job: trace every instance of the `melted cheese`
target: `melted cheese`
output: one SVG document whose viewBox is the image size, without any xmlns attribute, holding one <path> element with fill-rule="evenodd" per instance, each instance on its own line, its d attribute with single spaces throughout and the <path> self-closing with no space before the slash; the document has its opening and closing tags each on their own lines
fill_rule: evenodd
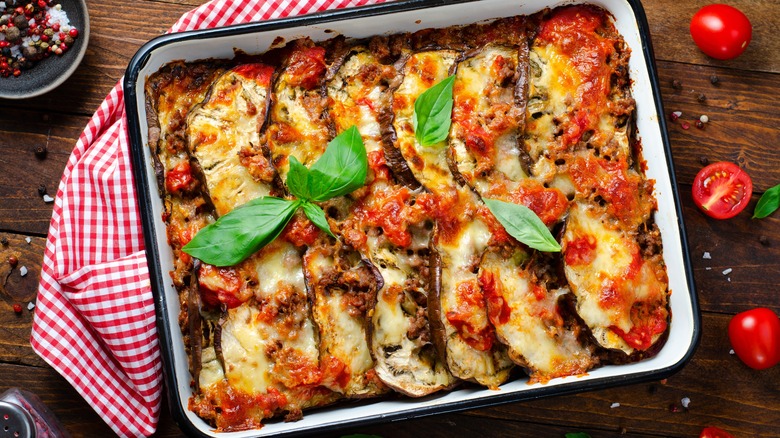
<svg viewBox="0 0 780 438">
<path fill-rule="evenodd" d="M 227 320 L 222 329 L 222 349 L 225 367 L 224 373 L 226 378 L 232 387 L 249 394 L 257 394 L 264 393 L 272 381 L 270 376 L 272 364 L 266 354 L 266 348 L 271 340 L 267 333 L 269 328 L 260 322 L 257 308 L 245 305 L 229 311 Z"/>
</svg>

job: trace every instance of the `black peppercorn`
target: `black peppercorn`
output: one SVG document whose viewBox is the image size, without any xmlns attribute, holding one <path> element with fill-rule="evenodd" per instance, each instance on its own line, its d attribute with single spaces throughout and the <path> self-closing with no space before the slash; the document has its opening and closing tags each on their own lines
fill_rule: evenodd
<svg viewBox="0 0 780 438">
<path fill-rule="evenodd" d="M 2 246 L 6 246 L 10 243 L 9 242 L 6 236 L 2 236 L 2 238 L 0 238 L 0 244 L 4 245 Z"/>
<path fill-rule="evenodd" d="M 682 84 L 678 79 L 674 79 L 672 82 L 672 88 L 676 90 L 678 90 L 682 89 Z"/>
<path fill-rule="evenodd" d="M 46 157 L 48 150 L 47 152 L 47 147 L 44 145 L 40 145 L 35 148 L 34 153 L 36 157 L 40 159 L 44 159 Z"/>
<path fill-rule="evenodd" d="M 697 100 L 699 103 L 703 103 L 706 102 L 706 97 L 703 93 L 699 93 L 697 96 Z"/>
<path fill-rule="evenodd" d="M 703 156 L 702 155 L 699 159 L 700 164 L 704 166 L 705 166 L 709 164 L 709 160 L 707 157 Z"/>
<path fill-rule="evenodd" d="M 47 194 L 47 190 L 46 186 L 41 184 L 41 186 L 40 184 L 37 190 L 39 195 L 39 196 L 43 196 Z"/>
<path fill-rule="evenodd" d="M 719 83 L 720 81 L 718 76 L 716 75 L 711 75 L 710 77 L 710 81 L 712 85 L 719 85 Z"/>
<path fill-rule="evenodd" d="M 764 246 L 769 246 L 770 244 L 770 242 L 767 236 L 763 235 L 762 234 L 759 238 L 759 242 Z"/>
</svg>

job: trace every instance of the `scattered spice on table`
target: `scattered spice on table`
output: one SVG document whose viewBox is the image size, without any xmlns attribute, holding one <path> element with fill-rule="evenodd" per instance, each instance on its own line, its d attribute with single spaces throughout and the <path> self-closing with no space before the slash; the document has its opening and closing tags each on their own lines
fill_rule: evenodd
<svg viewBox="0 0 780 438">
<path fill-rule="evenodd" d="M 35 156 L 39 159 L 43 159 L 46 158 L 47 153 L 47 149 L 46 145 L 41 145 L 37 147 L 36 147 L 34 151 Z"/>
<path fill-rule="evenodd" d="M 59 0 L 0 0 L 0 78 L 19 77 L 24 70 L 28 70 L 40 61 L 53 55 L 61 55 L 72 47 L 79 35 L 79 30 L 71 25 L 66 12 L 62 8 Z"/>
</svg>

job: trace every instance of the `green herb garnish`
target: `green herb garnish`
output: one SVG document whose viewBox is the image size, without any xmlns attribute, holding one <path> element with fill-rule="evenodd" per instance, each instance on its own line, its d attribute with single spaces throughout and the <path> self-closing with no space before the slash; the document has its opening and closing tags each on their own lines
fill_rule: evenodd
<svg viewBox="0 0 780 438">
<path fill-rule="evenodd" d="M 429 146 L 444 141 L 448 136 L 451 124 L 451 116 L 453 105 L 453 85 L 455 78 L 454 74 L 439 82 L 421 94 L 415 101 L 413 119 L 413 124 L 417 141 L 423 146 Z"/>
<path fill-rule="evenodd" d="M 302 208 L 305 215 L 319 228 L 331 236 L 336 237 L 330 229 L 324 211 L 313 202 L 320 202 L 350 193 L 365 184 L 368 162 L 364 144 L 358 130 L 353 126 L 332 140 L 321 157 L 308 169 L 293 156 L 288 157 L 290 166 L 286 180 L 289 190 L 298 199 L 290 200 L 267 196 L 253 200 L 235 209 L 199 231 L 191 241 L 182 248 L 184 252 L 206 263 L 217 266 L 231 266 L 239 263 L 278 237 L 298 208 Z"/>
<path fill-rule="evenodd" d="M 250 201 L 221 217 L 215 222 L 201 229 L 189 243 L 182 248 L 184 252 L 205 262 L 217 266 L 231 266 L 239 263 L 250 255 L 275 239 L 282 231 L 300 205 L 300 200 L 293 201 L 267 196 Z"/>
<path fill-rule="evenodd" d="M 584 432 L 574 432 L 572 433 L 567 433 L 565 434 L 565 438 L 591 438 L 590 435 Z"/>
<path fill-rule="evenodd" d="M 535 213 L 526 206 L 492 199 L 485 198 L 484 201 L 487 206 L 509 234 L 520 242 L 525 244 L 530 247 L 545 252 L 558 252 L 562 249 L 554 238 L 547 227 Z"/>
<path fill-rule="evenodd" d="M 759 219 L 767 217 L 780 208 L 780 185 L 777 185 L 765 191 L 763 195 L 760 198 L 755 208 L 752 218 Z"/>
</svg>

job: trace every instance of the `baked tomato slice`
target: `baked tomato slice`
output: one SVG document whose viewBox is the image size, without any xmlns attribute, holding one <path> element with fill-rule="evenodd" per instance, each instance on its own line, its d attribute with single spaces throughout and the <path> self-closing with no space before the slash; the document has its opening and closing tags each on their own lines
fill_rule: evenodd
<svg viewBox="0 0 780 438">
<path fill-rule="evenodd" d="M 745 209 L 751 198 L 753 185 L 750 176 L 738 166 L 729 162 L 718 162 L 709 165 L 700 170 L 694 179 L 692 191 L 694 202 L 706 215 L 718 219 L 727 219 L 735 216 Z"/>
</svg>

